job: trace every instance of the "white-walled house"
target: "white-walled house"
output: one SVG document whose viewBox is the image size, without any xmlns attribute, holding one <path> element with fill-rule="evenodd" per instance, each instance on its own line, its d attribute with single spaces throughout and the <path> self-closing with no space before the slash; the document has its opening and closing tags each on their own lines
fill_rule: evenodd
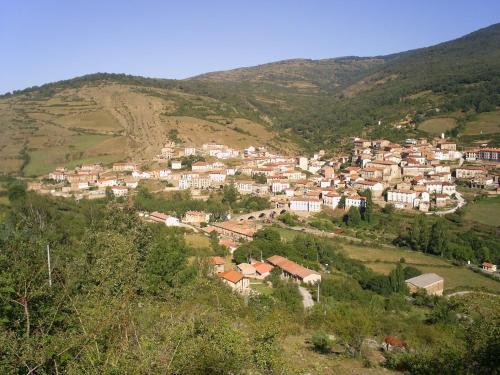
<svg viewBox="0 0 500 375">
<path fill-rule="evenodd" d="M 350 194 L 352 195 L 347 195 L 345 199 L 345 209 L 347 210 L 352 206 L 360 208 L 364 208 L 366 205 L 366 198 L 360 196 L 356 194 Z"/>
<path fill-rule="evenodd" d="M 362 180 L 364 181 L 360 181 L 356 182 L 355 187 L 358 191 L 366 190 L 370 190 L 373 196 L 375 197 L 379 197 L 383 194 L 384 186 L 381 182 L 368 180 Z"/>
<path fill-rule="evenodd" d="M 196 148 L 194 147 L 185 147 L 184 150 L 184 155 L 187 156 L 196 155 Z"/>
<path fill-rule="evenodd" d="M 341 198 L 340 194 L 336 192 L 327 192 L 329 193 L 323 195 L 322 197 L 323 201 L 323 204 L 328 207 L 333 209 L 337 208 Z"/>
<path fill-rule="evenodd" d="M 240 194 L 249 194 L 253 193 L 253 187 L 255 183 L 255 181 L 251 180 L 243 180 L 239 181 L 236 181 L 234 185 Z"/>
<path fill-rule="evenodd" d="M 289 182 L 283 181 L 274 181 L 271 185 L 271 191 L 274 193 L 280 193 L 284 191 L 289 188 L 290 188 L 290 186 Z"/>
<path fill-rule="evenodd" d="M 248 291 L 249 285 L 249 279 L 241 273 L 234 270 L 230 270 L 225 272 L 220 272 L 216 275 L 227 285 L 230 286 L 232 290 L 240 293 L 244 293 Z"/>
<path fill-rule="evenodd" d="M 158 212 L 154 212 L 149 215 L 150 219 L 156 222 L 159 222 L 164 224 L 167 226 L 179 226 L 179 219 L 175 218 L 175 217 Z"/>
<path fill-rule="evenodd" d="M 115 197 L 119 197 L 126 196 L 128 193 L 128 188 L 125 186 L 112 186 L 111 189 Z"/>
<path fill-rule="evenodd" d="M 284 257 L 276 255 L 274 255 L 266 259 L 267 263 L 282 270 L 282 277 L 286 279 L 290 279 L 296 282 L 302 282 L 308 284 L 313 284 L 321 282 L 321 274 L 318 272 L 304 267 Z"/>
<path fill-rule="evenodd" d="M 182 169 L 182 162 L 177 160 L 175 160 L 171 162 L 171 169 L 174 170 L 178 170 Z"/>
<path fill-rule="evenodd" d="M 298 198 L 291 199 L 290 202 L 290 209 L 293 211 L 317 212 L 321 211 L 321 200 L 314 198 L 300 197 L 296 197 Z"/>
<path fill-rule="evenodd" d="M 100 187 L 110 187 L 115 186 L 119 183 L 118 182 L 116 178 L 102 178 L 104 179 L 100 179 L 97 181 L 97 185 Z"/>
<path fill-rule="evenodd" d="M 387 202 L 394 203 L 396 207 L 403 208 L 401 207 L 407 206 L 414 207 L 414 201 L 417 197 L 417 193 L 412 190 L 405 190 L 401 189 L 399 190 L 389 190 L 387 193 Z"/>
<path fill-rule="evenodd" d="M 140 179 L 150 179 L 153 177 L 152 173 L 145 171 L 141 172 L 137 171 L 133 171 L 132 173 L 132 177 Z"/>
</svg>

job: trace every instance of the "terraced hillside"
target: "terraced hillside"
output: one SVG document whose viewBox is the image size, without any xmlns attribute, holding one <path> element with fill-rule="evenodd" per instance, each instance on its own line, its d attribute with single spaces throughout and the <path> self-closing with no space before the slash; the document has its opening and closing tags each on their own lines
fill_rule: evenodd
<svg viewBox="0 0 500 375">
<path fill-rule="evenodd" d="M 187 144 L 201 145 L 206 142 L 219 142 L 239 147 L 255 144 L 264 144 L 270 147 L 289 148 L 267 125 L 238 117 L 238 111 L 227 108 L 226 104 L 210 98 L 163 89 L 113 83 L 90 82 L 80 87 L 58 89 L 56 93 L 45 96 L 28 93 L 7 98 L 0 101 L 0 171 L 10 173 L 22 171 L 29 177 L 46 173 L 56 166 L 72 166 L 84 162 L 101 161 L 106 163 L 126 159 L 138 160 L 154 156 L 166 140 L 173 137 Z M 183 106 L 201 112 L 190 116 L 183 112 Z M 229 111 L 233 111 L 229 117 L 224 114 Z"/>
<path fill-rule="evenodd" d="M 238 147 L 253 144 L 259 144 L 284 151 L 298 149 L 338 149 L 348 144 L 348 136 L 383 137 L 398 142 L 408 137 L 447 133 L 453 137 L 460 137 L 462 144 L 488 143 L 492 146 L 500 145 L 498 117 L 500 102 L 500 23 L 459 38 L 434 46 L 386 56 L 370 57 L 347 57 L 319 60 L 296 59 L 221 72 L 208 73 L 185 80 L 156 79 L 116 74 L 95 74 L 27 89 L 0 97 L 0 173 L 23 173 L 27 175 L 38 175 L 58 165 L 72 165 L 85 161 L 99 160 L 105 162 L 130 158 L 138 160 L 154 155 L 166 139 L 173 138 L 187 144 L 198 144 L 214 141 Z M 404 119 L 415 125 L 396 130 L 395 125 Z"/>
</svg>

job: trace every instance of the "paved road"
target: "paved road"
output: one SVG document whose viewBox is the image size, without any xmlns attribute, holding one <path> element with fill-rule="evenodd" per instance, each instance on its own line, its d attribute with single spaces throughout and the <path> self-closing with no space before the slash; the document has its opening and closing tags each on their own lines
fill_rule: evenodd
<svg viewBox="0 0 500 375">
<path fill-rule="evenodd" d="M 298 287 L 298 288 L 301 295 L 303 299 L 303 302 L 304 308 L 309 308 L 313 306 L 314 306 L 314 301 L 310 292 L 305 288 L 301 286 Z"/>
<path fill-rule="evenodd" d="M 454 208 L 447 210 L 444 211 L 428 212 L 427 215 L 438 215 L 440 216 L 445 215 L 451 213 L 453 213 L 458 209 L 462 207 L 466 204 L 466 202 L 461 193 L 457 192 L 455 194 L 456 198 L 457 196 L 458 203 Z"/>
</svg>

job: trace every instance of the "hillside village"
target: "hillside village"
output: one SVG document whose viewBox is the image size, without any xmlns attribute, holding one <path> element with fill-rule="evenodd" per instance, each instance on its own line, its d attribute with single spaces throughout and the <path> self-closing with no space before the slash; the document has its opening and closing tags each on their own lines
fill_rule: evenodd
<svg viewBox="0 0 500 375">
<path fill-rule="evenodd" d="M 266 2 L 157 2 L 144 6 L 136 2 L 42 2 L 27 0 L 3 6 L 2 31 L 6 33 L 0 96 L 0 374 L 328 375 L 463 375 L 500 373 L 500 2 L 463 1 L 458 7 L 442 2 L 289 2 L 285 4 Z"/>
<path fill-rule="evenodd" d="M 269 200 L 270 206 L 264 210 L 242 214 L 227 212 L 224 219 L 211 217 L 210 213 L 199 211 L 187 211 L 181 218 L 170 212 L 138 212 L 142 219 L 175 227 L 181 226 L 210 236 L 212 232 L 217 233 L 220 245 L 227 247 L 231 253 L 243 242 L 252 241 L 254 234 L 266 224 L 288 212 L 305 218 L 324 210 L 343 210 L 347 212 L 353 207 L 361 213 L 371 204 L 440 215 L 451 213 L 467 203 L 457 189 L 457 185 L 479 188 L 494 194 L 498 194 L 500 173 L 498 166 L 500 149 L 490 148 L 467 149 L 460 151 L 456 143 L 443 137 L 431 139 L 407 139 L 404 144 L 395 144 L 383 139 L 373 140 L 352 138 L 352 152 L 341 155 L 328 155 L 321 149 L 311 157 L 302 156 L 292 157 L 276 154 L 263 147 L 250 147 L 243 149 L 235 149 L 222 144 L 207 143 L 199 147 L 178 145 L 172 141 L 166 142 L 152 162 L 161 167 L 147 169 L 144 164 L 129 162 L 116 163 L 107 168 L 99 164 L 83 165 L 73 170 L 58 168 L 41 180 L 29 183 L 29 188 L 43 194 L 80 199 L 95 199 L 110 196 L 124 200 L 131 199 L 143 181 L 159 181 L 164 183 L 163 192 L 187 191 L 196 199 L 206 199 L 209 191 L 218 191 L 230 185 L 241 195 L 262 197 Z M 216 257 L 212 261 L 219 269 L 218 276 L 235 290 L 245 294 L 249 292 L 248 278 L 263 279 L 273 267 L 279 267 L 284 277 L 306 283 L 313 283 L 321 280 L 320 274 L 287 260 L 251 259 L 224 272 L 224 260 Z M 436 293 L 442 294 L 442 285 Z"/>
<path fill-rule="evenodd" d="M 284 208 L 297 213 L 317 212 L 327 208 L 333 209 L 340 208 L 347 210 L 352 206 L 364 209 L 366 198 L 358 193 L 369 190 L 375 202 L 380 205 L 393 204 L 397 208 L 439 213 L 464 204 L 456 188 L 457 184 L 493 191 L 498 191 L 500 173 L 498 166 L 500 148 L 486 148 L 457 150 L 457 143 L 442 138 L 430 141 L 426 139 L 407 139 L 404 145 L 390 143 L 386 140 L 367 140 L 354 137 L 351 154 L 327 156 L 322 149 L 311 157 L 289 157 L 270 152 L 263 147 L 250 147 L 239 150 L 220 144 L 205 144 L 201 147 L 181 147 L 170 141 L 160 151 L 154 161 L 166 167 L 148 169 L 134 162 L 114 163 L 111 168 L 105 168 L 101 164 L 83 165 L 73 170 L 57 168 L 42 180 L 30 183 L 29 188 L 45 194 L 80 199 L 103 198 L 109 190 L 117 197 L 127 196 L 137 188 L 141 180 L 154 180 L 165 181 L 168 185 L 165 190 L 190 190 L 199 196 L 203 191 L 218 189 L 231 184 L 242 194 L 250 194 L 269 197 L 274 208 Z"/>
</svg>

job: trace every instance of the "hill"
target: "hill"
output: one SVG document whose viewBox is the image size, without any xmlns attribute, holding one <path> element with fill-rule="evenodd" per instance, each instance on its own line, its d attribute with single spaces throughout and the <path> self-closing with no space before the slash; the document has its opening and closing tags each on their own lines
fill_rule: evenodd
<svg viewBox="0 0 500 375">
<path fill-rule="evenodd" d="M 84 162 L 101 161 L 107 163 L 127 159 L 141 160 L 150 158 L 158 153 L 164 142 L 170 138 L 184 143 L 200 145 L 206 142 L 219 142 L 239 147 L 261 144 L 286 150 L 289 146 L 276 138 L 277 133 L 262 121 L 256 123 L 251 116 L 240 113 L 239 109 L 209 97 L 181 92 L 177 90 L 123 81 L 117 76 L 97 76 L 53 85 L 5 98 L 0 101 L 0 156 L 0 171 L 9 173 L 22 170 L 27 177 L 46 173 L 58 165 L 72 166 Z"/>
<path fill-rule="evenodd" d="M 470 145 L 479 140 L 495 145 L 499 144 L 497 108 L 500 104 L 500 24 L 496 24 L 457 39 L 429 47 L 385 56 L 367 57 L 346 57 L 318 60 L 296 59 L 201 75 L 184 80 L 155 79 L 118 74 L 95 74 L 27 89 L 0 97 L 0 172 L 38 175 L 55 166 L 95 160 L 107 162 L 129 158 L 142 159 L 152 156 L 166 139 L 174 138 L 186 143 L 198 144 L 212 140 L 239 147 L 251 144 L 262 144 L 285 151 L 300 148 L 339 148 L 346 144 L 348 136 L 357 135 L 388 138 L 396 142 L 409 136 L 439 134 L 442 130 Z M 395 129 L 399 122 L 412 125 Z"/>
</svg>

